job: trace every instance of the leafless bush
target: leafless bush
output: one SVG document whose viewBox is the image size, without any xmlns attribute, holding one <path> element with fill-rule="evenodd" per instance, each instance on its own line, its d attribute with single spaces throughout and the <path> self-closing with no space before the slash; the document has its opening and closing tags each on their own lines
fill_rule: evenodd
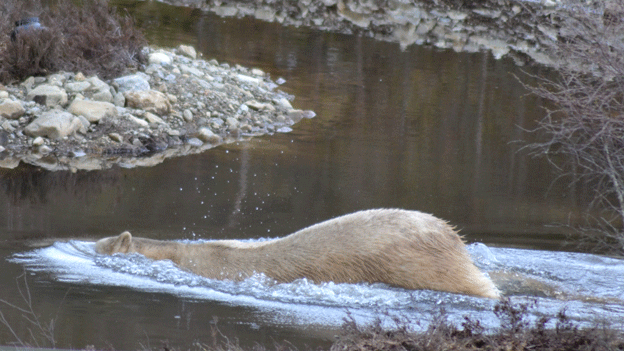
<svg viewBox="0 0 624 351">
<path fill-rule="evenodd" d="M 135 66 L 142 61 L 141 49 L 145 42 L 143 35 L 133 25 L 132 19 L 128 16 L 121 16 L 103 0 L 83 0 L 78 6 L 72 1 L 47 1 L 45 7 L 40 0 L 5 0 L 0 3 L 0 81 L 7 83 L 35 75 L 43 75 L 61 70 L 70 71 L 80 71 L 86 74 L 95 74 L 104 78 L 110 78 L 119 75 L 130 66 Z M 42 26 L 35 30 L 23 30 L 11 37 L 16 21 L 31 17 L 38 17 Z"/>
<path fill-rule="evenodd" d="M 533 93 L 554 103 L 555 109 L 548 110 L 545 118 L 540 121 L 537 131 L 546 135 L 546 141 L 529 146 L 536 155 L 543 155 L 549 158 L 563 174 L 570 175 L 574 182 L 581 182 L 594 188 L 592 207 L 605 209 L 599 218 L 592 218 L 593 230 L 583 229 L 584 233 L 593 233 L 592 237 L 602 248 L 615 253 L 624 254 L 624 30 L 624 5 L 606 0 L 591 8 L 586 5 L 569 7 L 558 14 L 561 25 L 559 40 L 550 48 L 551 54 L 564 59 L 567 64 L 559 67 L 555 78 L 536 77 L 539 84 L 528 87 Z"/>
<path fill-rule="evenodd" d="M 0 325 L 4 325 L 14 337 L 18 345 L 24 347 L 28 347 L 33 346 L 38 348 L 45 347 L 55 347 L 54 329 L 55 323 L 54 318 L 47 323 L 43 322 L 38 314 L 34 311 L 31 293 L 26 279 L 26 275 L 24 273 L 16 279 L 18 290 L 24 306 L 19 306 L 2 299 L 0 299 L 0 303 L 18 311 L 30 327 L 27 327 L 28 337 L 20 337 L 20 331 L 14 330 L 10 322 L 5 317 L 5 316 L 0 308 Z M 24 280 L 20 284 L 20 279 Z"/>
</svg>

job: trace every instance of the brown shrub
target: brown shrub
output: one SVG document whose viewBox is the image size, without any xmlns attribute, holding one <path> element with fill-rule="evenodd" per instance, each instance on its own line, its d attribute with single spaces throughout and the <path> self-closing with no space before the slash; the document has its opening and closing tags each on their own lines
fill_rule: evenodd
<svg viewBox="0 0 624 351">
<path fill-rule="evenodd" d="M 141 49 L 145 44 L 145 40 L 141 32 L 133 27 L 133 20 L 128 16 L 121 16 L 103 0 L 83 0 L 78 7 L 71 1 L 56 0 L 43 5 L 40 0 L 4 0 L 0 5 L 0 82 L 7 83 L 22 80 L 29 76 L 44 75 L 61 70 L 68 71 L 80 71 L 87 75 L 94 74 L 106 79 L 120 75 L 129 67 L 135 66 L 144 60 L 141 54 Z M 15 28 L 16 22 L 29 17 L 38 17 L 42 27 L 37 29 L 19 30 L 12 41 L 11 34 Z"/>
</svg>

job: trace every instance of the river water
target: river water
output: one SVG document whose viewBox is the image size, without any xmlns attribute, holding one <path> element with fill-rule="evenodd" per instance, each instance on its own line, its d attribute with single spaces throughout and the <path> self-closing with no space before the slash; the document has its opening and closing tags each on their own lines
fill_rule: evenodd
<svg viewBox="0 0 624 351">
<path fill-rule="evenodd" d="M 0 171 L 0 286 L 0 299 L 22 307 L 30 304 L 43 323 L 54 321 L 55 347 L 82 348 L 88 345 L 126 349 L 162 346 L 190 347 L 194 342 L 209 342 L 213 325 L 226 335 L 239 338 L 241 345 L 268 344 L 286 339 L 298 346 L 328 346 L 347 313 L 363 324 L 383 315 L 402 315 L 421 322 L 420 328 L 444 309 L 452 320 L 461 321 L 464 315 L 480 318 L 490 327 L 498 323 L 491 310 L 495 302 L 443 293 L 406 291 L 379 285 L 315 285 L 305 281 L 275 285 L 258 276 L 242 283 L 216 282 L 186 274 L 166 262 L 150 262 L 139 256 L 105 258 L 94 254 L 91 240 L 129 230 L 138 236 L 173 240 L 262 239 L 282 236 L 317 222 L 362 209 L 384 207 L 416 209 L 450 221 L 465 235 L 477 264 L 500 281 L 502 292 L 519 302 L 538 302 L 532 316 L 554 315 L 564 306 L 571 317 L 584 323 L 600 319 L 621 324 L 624 319 L 622 261 L 578 252 L 566 240 L 569 233 L 562 224 L 579 224 L 591 189 L 556 177 L 550 164 L 521 151 L 522 141 L 532 141 L 539 137 L 527 132 L 543 114 L 543 103 L 528 94 L 515 77 L 550 74 L 546 69 L 516 67 L 511 60 L 495 60 L 486 53 L 471 54 L 414 46 L 402 51 L 398 44 L 267 23 L 248 18 L 226 18 L 152 2 L 115 2 L 135 15 L 153 44 L 170 47 L 185 44 L 194 45 L 207 59 L 259 68 L 287 82 L 279 88 L 295 96 L 294 108 L 315 110 L 317 117 L 293 125 L 291 133 L 280 133 L 224 145 L 197 155 L 171 159 L 151 168 L 115 169 L 92 172 L 46 172 L 27 166 Z M 13 307 L 0 304 L 0 309 L 12 328 L 0 324 L 0 346 L 18 340 L 33 344 L 28 330 L 37 330 Z M 49 342 L 36 333 L 40 346 L 50 346 Z"/>
</svg>

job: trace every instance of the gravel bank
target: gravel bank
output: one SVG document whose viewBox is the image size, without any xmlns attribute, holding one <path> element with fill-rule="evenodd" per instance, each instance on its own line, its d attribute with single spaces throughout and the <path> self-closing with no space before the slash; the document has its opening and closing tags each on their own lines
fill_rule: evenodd
<svg viewBox="0 0 624 351">
<path fill-rule="evenodd" d="M 270 133 L 291 131 L 290 126 L 304 118 L 314 118 L 314 112 L 294 109 L 291 104 L 294 97 L 278 90 L 279 79 L 275 83 L 263 71 L 198 59 L 193 47 L 181 46 L 174 50 L 144 48 L 150 63 L 138 72 L 109 81 L 76 73 L 63 72 L 43 77 L 30 77 L 19 85 L 0 87 L 0 167 L 13 168 L 23 162 L 51 170 L 90 170 L 103 169 L 118 165 L 123 167 L 152 166 L 167 158 L 201 152 L 218 145 L 248 137 Z"/>
</svg>

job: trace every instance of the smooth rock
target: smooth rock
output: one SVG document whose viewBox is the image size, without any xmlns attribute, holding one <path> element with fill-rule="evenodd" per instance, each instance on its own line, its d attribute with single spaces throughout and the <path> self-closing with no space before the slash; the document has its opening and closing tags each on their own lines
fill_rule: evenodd
<svg viewBox="0 0 624 351">
<path fill-rule="evenodd" d="M 2 121 L 1 125 L 0 125 L 4 131 L 11 133 L 15 131 L 16 127 L 11 123 L 13 121 L 4 120 L 6 121 Z"/>
<path fill-rule="evenodd" d="M 186 73 L 191 74 L 195 76 L 200 77 L 204 76 L 204 73 L 200 70 L 196 68 L 192 67 L 182 64 L 180 64 L 179 67 L 180 71 Z"/>
<path fill-rule="evenodd" d="M 113 104 L 116 106 L 120 107 L 124 107 L 126 102 L 123 93 L 119 92 L 115 94 L 113 98 Z"/>
<path fill-rule="evenodd" d="M 195 59 L 197 58 L 197 54 L 195 50 L 192 46 L 182 45 L 181 44 L 178 48 L 178 52 L 183 55 L 193 59 Z"/>
<path fill-rule="evenodd" d="M 89 77 L 86 81 L 90 83 L 91 87 L 87 90 L 92 91 L 98 91 L 109 90 L 110 88 L 107 83 L 106 83 L 98 78 L 97 76 Z"/>
<path fill-rule="evenodd" d="M 58 105 L 65 105 L 68 100 L 67 94 L 65 90 L 57 86 L 43 84 L 31 90 L 27 95 L 27 99 L 49 107 L 52 107 Z"/>
<path fill-rule="evenodd" d="M 79 93 L 84 91 L 90 88 L 91 86 L 90 82 L 84 81 L 77 81 L 75 82 L 70 82 L 66 84 L 64 86 L 66 90 L 67 91 L 71 93 Z"/>
<path fill-rule="evenodd" d="M 112 117 L 117 116 L 117 110 L 114 104 L 107 102 L 96 101 L 82 100 L 74 100 L 69 107 L 68 111 L 76 115 L 84 116 L 90 123 L 95 123 L 99 122 L 102 118 L 107 117 Z"/>
<path fill-rule="evenodd" d="M 236 16 L 239 10 L 238 9 L 235 5 L 225 5 L 221 6 L 215 7 L 211 9 L 215 14 L 221 17 L 231 17 Z"/>
<path fill-rule="evenodd" d="M 237 128 L 239 124 L 239 122 L 236 118 L 232 117 L 228 117 L 226 120 L 226 124 L 228 125 L 228 129 L 232 130 L 233 129 Z"/>
<path fill-rule="evenodd" d="M 187 144 L 192 146 L 199 147 L 203 145 L 203 143 L 200 139 L 196 138 L 191 138 L 187 140 Z"/>
<path fill-rule="evenodd" d="M 142 127 L 148 127 L 150 123 L 143 119 L 141 119 L 132 115 L 130 115 L 126 117 L 132 122 Z"/>
<path fill-rule="evenodd" d="M 24 128 L 26 134 L 34 137 L 43 136 L 53 139 L 59 139 L 73 134 L 82 128 L 82 124 L 79 118 L 68 112 L 57 110 L 50 110 L 52 111 L 45 112 Z"/>
<path fill-rule="evenodd" d="M 171 105 L 167 96 L 159 91 L 151 90 L 144 91 L 133 91 L 125 92 L 124 94 L 127 106 L 130 107 L 140 109 L 161 115 L 169 114 L 171 110 Z"/>
<path fill-rule="evenodd" d="M 261 81 L 261 79 L 241 74 L 237 74 L 236 76 L 238 79 L 240 81 L 244 83 L 250 83 L 258 85 Z"/>
<path fill-rule="evenodd" d="M 96 92 L 92 94 L 91 99 L 97 101 L 105 102 L 110 103 L 113 101 L 113 96 L 110 90 L 111 89 L 100 89 L 102 90 Z"/>
<path fill-rule="evenodd" d="M 7 157 L 7 158 L 0 160 L 0 167 L 3 168 L 12 169 L 16 168 L 19 164 L 20 163 L 20 159 L 19 158 Z"/>
<path fill-rule="evenodd" d="M 152 113 L 148 112 L 147 111 L 144 115 L 145 121 L 146 119 L 149 123 L 160 124 L 165 124 L 164 120 Z"/>
<path fill-rule="evenodd" d="M 263 77 L 265 75 L 264 71 L 261 70 L 257 68 L 252 68 L 251 71 L 252 75 Z"/>
<path fill-rule="evenodd" d="M 62 87 L 64 82 L 66 81 L 66 77 L 64 75 L 60 74 L 56 73 L 58 74 L 53 74 L 47 77 L 47 80 L 48 84 L 57 86 Z"/>
<path fill-rule="evenodd" d="M 249 100 L 244 103 L 245 105 L 254 110 L 259 111 L 265 109 L 267 104 L 258 102 L 259 101 L 253 100 Z"/>
<path fill-rule="evenodd" d="M 42 145 L 38 147 L 37 150 L 39 154 L 44 154 L 42 155 L 48 154 L 54 150 L 50 147 L 46 145 Z"/>
<path fill-rule="evenodd" d="M 256 8 L 254 15 L 257 19 L 269 22 L 273 22 L 275 18 L 276 13 L 274 9 L 268 8 L 258 8 L 257 10 Z"/>
<path fill-rule="evenodd" d="M 150 54 L 148 60 L 149 64 L 157 64 L 162 66 L 166 66 L 171 65 L 172 61 L 172 60 L 167 54 L 159 52 L 154 53 Z"/>
<path fill-rule="evenodd" d="M 0 106 L 0 117 L 11 119 L 17 119 L 21 117 L 25 113 L 25 109 L 19 101 L 4 101 Z"/>
<path fill-rule="evenodd" d="M 183 117 L 185 121 L 190 122 L 193 120 L 193 114 L 189 109 L 185 109 L 183 112 Z"/>
<path fill-rule="evenodd" d="M 218 135 L 208 128 L 204 127 L 203 127 L 198 130 L 198 134 L 197 137 L 204 142 L 214 144 L 220 143 L 223 139 Z"/>
<path fill-rule="evenodd" d="M 82 134 L 87 134 L 89 128 L 91 124 L 84 116 L 77 116 L 80 121 L 82 125 L 78 132 Z"/>
<path fill-rule="evenodd" d="M 108 135 L 110 139 L 114 141 L 119 143 L 123 141 L 123 137 L 120 134 L 116 133 L 111 133 Z"/>
<path fill-rule="evenodd" d="M 313 111 L 309 110 L 305 110 L 293 109 L 287 111 L 287 116 L 295 123 L 299 122 L 301 119 L 306 118 L 311 119 L 309 118 L 314 118 L 316 115 Z"/>
<path fill-rule="evenodd" d="M 288 110 L 293 109 L 293 107 L 289 101 L 288 100 L 288 99 L 282 97 L 282 98 L 279 99 L 275 101 L 277 105 L 283 109 Z"/>
<path fill-rule="evenodd" d="M 118 86 L 118 92 L 123 93 L 129 91 L 141 91 L 150 90 L 149 77 L 147 74 L 141 73 L 130 75 L 117 78 L 113 80 Z"/>
<path fill-rule="evenodd" d="M 32 145 L 35 146 L 40 146 L 44 144 L 44 140 L 41 136 L 37 136 L 32 142 Z"/>
</svg>

